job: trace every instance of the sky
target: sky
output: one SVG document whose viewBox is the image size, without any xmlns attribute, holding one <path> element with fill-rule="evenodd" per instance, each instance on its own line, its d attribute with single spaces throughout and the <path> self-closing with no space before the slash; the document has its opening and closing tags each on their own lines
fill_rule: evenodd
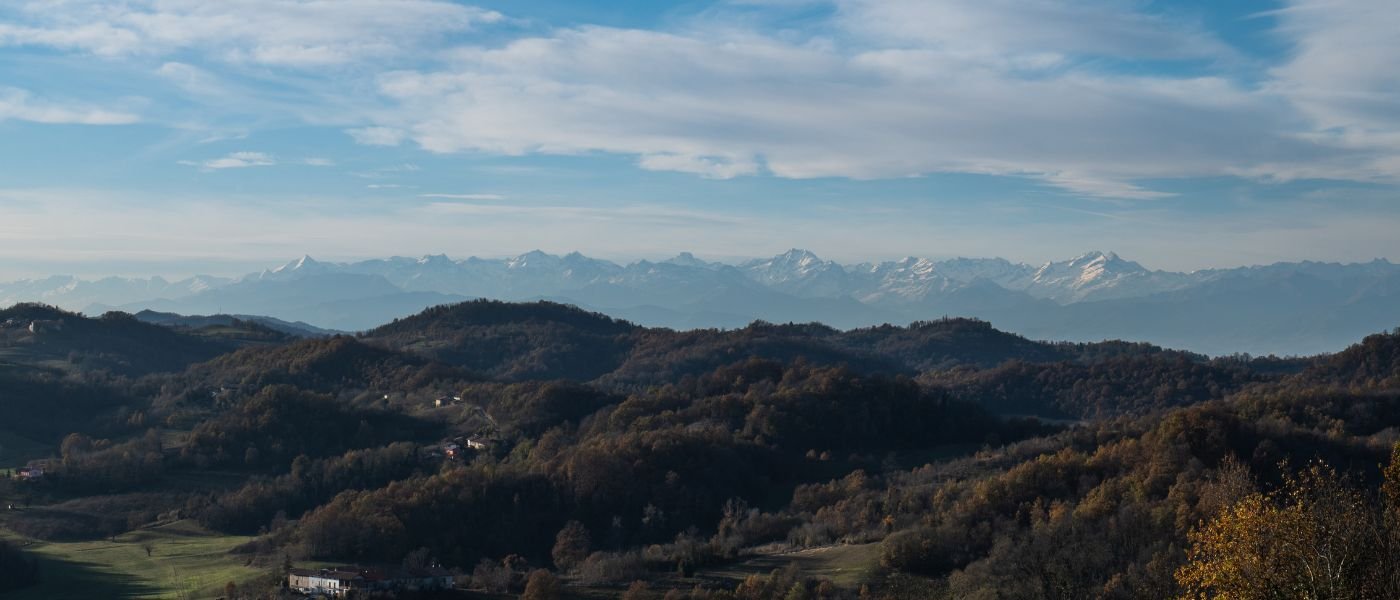
<svg viewBox="0 0 1400 600">
<path fill-rule="evenodd" d="M 0 3 L 0 280 L 53 274 L 138 275 L 239 274 L 308 254 L 324 261 L 433 254 L 493 257 L 540 249 L 614 259 L 662 258 L 684 251 L 719 260 L 772 255 L 797 246 L 843 262 L 919 257 L 994 256 L 1035 263 L 1104 249 L 1159 269 L 1188 270 L 1308 259 L 1347 262 L 1400 257 L 1400 14 L 1391 0 L 939 0 L 504 1 L 375 0 L 13 0 Z"/>
</svg>

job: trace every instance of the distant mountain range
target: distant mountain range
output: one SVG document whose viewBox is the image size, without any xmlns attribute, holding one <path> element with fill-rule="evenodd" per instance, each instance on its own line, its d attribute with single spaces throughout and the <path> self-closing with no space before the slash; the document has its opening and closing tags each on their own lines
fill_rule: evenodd
<svg viewBox="0 0 1400 600">
<path fill-rule="evenodd" d="M 1205 353 L 1306 354 L 1338 350 L 1366 334 L 1400 326 L 1400 267 L 1383 259 L 1357 264 L 1302 262 L 1181 273 L 1149 269 L 1109 252 L 1090 252 L 1068 260 L 1032 265 L 995 258 L 928 259 L 911 257 L 896 261 L 842 265 L 796 248 L 778 256 L 735 264 L 708 262 L 686 253 L 661 262 L 641 261 L 623 265 L 574 253 L 562 256 L 536 251 L 505 259 L 451 259 L 443 255 L 330 264 L 305 257 L 276 268 L 235 278 L 201 276 L 173 282 L 158 278 L 110 278 L 88 281 L 62 276 L 0 284 L 0 306 L 31 300 L 94 314 L 108 311 L 260 315 L 330 330 L 359 331 L 418 312 L 425 307 L 476 298 L 519 301 L 544 299 L 570 303 L 645 325 L 679 328 L 740 327 L 753 321 L 794 322 L 818 321 L 842 328 L 960 316 L 983 318 L 1001 328 L 1031 337 L 1075 341 L 1114 339 L 1143 341 Z"/>
</svg>

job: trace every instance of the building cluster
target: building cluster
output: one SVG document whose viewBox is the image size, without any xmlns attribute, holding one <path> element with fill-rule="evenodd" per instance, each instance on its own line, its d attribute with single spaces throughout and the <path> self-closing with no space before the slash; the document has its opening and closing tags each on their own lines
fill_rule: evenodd
<svg viewBox="0 0 1400 600">
<path fill-rule="evenodd" d="M 29 333 L 36 334 L 53 331 L 59 331 L 63 329 L 64 323 L 62 320 L 27 320 L 12 318 L 0 323 L 0 328 L 7 329 L 27 329 Z"/>
<path fill-rule="evenodd" d="M 406 569 L 390 572 L 386 570 L 346 566 L 318 569 L 292 569 L 288 575 L 287 585 L 291 590 L 314 597 L 344 597 L 353 593 L 358 596 L 371 595 L 377 592 L 431 591 L 449 590 L 455 588 L 455 577 L 449 572 L 439 567 L 416 569 Z"/>
<path fill-rule="evenodd" d="M 42 479 L 46 473 L 42 467 L 22 467 L 15 470 L 14 474 L 15 478 L 22 480 L 30 480 L 30 481 Z"/>
<path fill-rule="evenodd" d="M 446 406 L 454 406 L 463 404 L 463 400 L 461 396 L 442 396 L 434 399 L 434 407 L 439 408 Z"/>
<path fill-rule="evenodd" d="M 481 438 L 465 437 L 458 437 L 442 446 L 442 455 L 449 460 L 460 460 L 476 452 L 486 451 L 490 446 L 487 440 Z"/>
</svg>

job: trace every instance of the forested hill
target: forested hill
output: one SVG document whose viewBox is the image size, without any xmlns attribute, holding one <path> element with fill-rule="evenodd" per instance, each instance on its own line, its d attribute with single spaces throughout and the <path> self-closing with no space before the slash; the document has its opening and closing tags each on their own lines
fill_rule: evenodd
<svg viewBox="0 0 1400 600">
<path fill-rule="evenodd" d="M 1341 352 L 1319 361 L 1300 376 L 1304 379 L 1342 385 L 1387 389 L 1400 387 L 1400 328 L 1388 334 L 1379 334 L 1366 337 L 1361 343 L 1352 346 Z"/>
<path fill-rule="evenodd" d="M 1302 544 L 1337 521 L 1315 498 L 1349 498 L 1347 522 L 1369 524 L 1375 535 L 1346 542 L 1365 551 L 1347 584 L 1390 597 L 1379 558 L 1400 553 L 1400 494 L 1388 505 L 1382 483 L 1400 489 L 1400 465 L 1383 473 L 1400 428 L 1400 334 L 1376 334 L 1335 355 L 1306 358 L 1207 357 L 1139 343 L 1043 343 L 1006 333 L 981 320 L 950 319 L 844 331 L 818 324 L 754 323 L 740 329 L 679 331 L 642 327 L 561 304 L 475 301 L 434 308 L 359 335 L 292 339 L 226 323 L 168 329 L 115 313 L 92 319 L 36 306 L 16 307 L 0 373 L 0 467 L 42 466 L 42 480 L 0 479 L 0 502 L 24 508 L 0 514 L 5 533 L 57 543 L 146 537 L 147 530 L 178 520 L 216 535 L 254 536 L 227 560 L 268 574 L 261 582 L 239 581 L 276 597 L 275 579 L 287 561 L 373 565 L 445 565 L 481 594 L 521 594 L 529 578 L 552 577 L 588 597 L 616 597 L 636 581 L 691 598 L 838 600 L 865 598 L 1115 598 L 1218 597 L 1221 583 L 1198 576 L 1226 561 L 1274 569 L 1264 583 L 1294 590 L 1296 569 L 1266 552 L 1272 544 L 1211 544 L 1260 533 L 1248 523 L 1287 522 Z M 828 552 L 861 557 L 857 563 L 749 576 L 751 565 Z M 30 552 L 10 547 L 0 567 L 33 586 Z"/>
<path fill-rule="evenodd" d="M 106 371 L 132 376 L 164 371 L 179 371 L 194 363 L 210 359 L 244 345 L 278 343 L 289 339 L 285 335 L 250 324 L 212 334 L 208 332 L 181 331 L 142 322 L 125 313 L 108 313 L 98 318 L 90 318 L 44 305 L 20 304 L 0 311 L 0 366 L 5 363 Z"/>
<path fill-rule="evenodd" d="M 480 300 L 437 307 L 367 332 L 362 338 L 369 344 L 411 352 L 492 376 L 512 380 L 565 378 L 623 384 L 659 384 L 681 376 L 699 374 L 728 363 L 754 356 L 779 360 L 801 359 L 821 364 L 847 364 L 863 371 L 904 374 L 963 365 L 988 368 L 1012 359 L 1030 362 L 1089 361 L 1116 356 L 1171 355 L 1204 361 L 1206 357 L 1166 350 L 1149 344 L 1118 342 L 1084 343 L 1050 343 L 1034 341 L 995 329 L 990 323 L 973 319 L 948 319 L 920 322 L 904 327 L 890 325 L 844 331 L 818 324 L 773 324 L 759 321 L 741 329 L 676 331 L 662 328 L 645 328 L 566 305 L 549 302 L 522 304 Z"/>
</svg>

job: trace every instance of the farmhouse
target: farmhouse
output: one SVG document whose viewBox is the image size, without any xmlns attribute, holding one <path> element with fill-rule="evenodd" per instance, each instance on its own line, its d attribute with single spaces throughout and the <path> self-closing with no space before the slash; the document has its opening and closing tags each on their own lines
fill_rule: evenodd
<svg viewBox="0 0 1400 600">
<path fill-rule="evenodd" d="M 312 570 L 308 569 L 292 569 L 288 576 L 288 586 L 293 590 L 306 594 L 321 594 L 335 597 L 347 595 L 353 590 L 371 589 L 369 584 L 373 581 L 360 571 L 346 568 Z"/>
<path fill-rule="evenodd" d="M 446 406 L 457 405 L 462 403 L 462 398 L 459 396 L 443 396 L 434 400 L 434 407 L 439 408 Z"/>
<path fill-rule="evenodd" d="M 28 327 L 28 331 L 32 334 L 37 334 L 45 332 L 56 331 L 63 330 L 63 320 L 33 320 Z"/>
<path fill-rule="evenodd" d="M 45 473 L 43 469 L 38 467 L 23 467 L 15 470 L 16 477 L 23 480 L 35 480 L 42 479 Z"/>
<path fill-rule="evenodd" d="M 292 569 L 288 576 L 288 588 L 304 594 L 343 597 L 354 592 L 383 591 L 419 591 L 452 589 L 455 583 L 452 574 L 441 568 L 417 569 L 406 569 L 389 575 L 382 570 L 353 567 L 337 567 L 324 569 Z"/>
</svg>

